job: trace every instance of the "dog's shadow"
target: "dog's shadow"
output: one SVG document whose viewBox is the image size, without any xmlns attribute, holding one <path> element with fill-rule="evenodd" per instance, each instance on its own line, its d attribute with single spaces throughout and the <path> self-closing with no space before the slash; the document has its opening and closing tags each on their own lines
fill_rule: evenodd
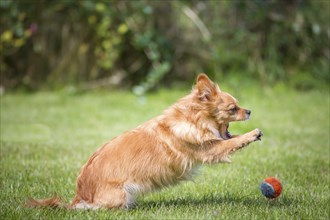
<svg viewBox="0 0 330 220">
<path fill-rule="evenodd" d="M 198 207 L 206 205 L 231 205 L 235 204 L 248 207 L 257 206 L 286 207 L 296 203 L 292 199 L 285 197 L 274 200 L 269 200 L 262 197 L 258 198 L 248 197 L 234 197 L 229 196 L 223 197 L 209 196 L 209 195 L 201 198 L 197 198 L 185 197 L 168 199 L 154 200 L 141 200 L 136 204 L 135 208 L 140 209 L 152 208 L 167 207 L 178 207 L 191 206 Z"/>
</svg>

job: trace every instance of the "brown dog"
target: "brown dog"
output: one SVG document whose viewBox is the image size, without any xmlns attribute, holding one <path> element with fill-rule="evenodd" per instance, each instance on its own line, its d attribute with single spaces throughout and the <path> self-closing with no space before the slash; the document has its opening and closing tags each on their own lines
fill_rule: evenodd
<svg viewBox="0 0 330 220">
<path fill-rule="evenodd" d="M 115 138 L 105 144 L 95 152 L 82 168 L 77 180 L 77 188 L 76 195 L 71 205 L 66 207 L 75 208 L 113 208 L 130 207 L 134 202 L 134 198 L 137 194 L 147 192 L 177 183 L 182 180 L 186 180 L 190 178 L 195 165 L 201 163 L 207 163 L 230 162 L 229 156 L 239 149 L 261 138 L 262 133 L 258 128 L 243 135 L 233 136 L 228 132 L 229 122 L 247 120 L 250 116 L 250 111 L 239 107 L 235 98 L 224 92 L 204 74 L 197 76 L 196 84 L 191 93 L 181 99 L 159 116 L 146 122 L 138 127 Z M 30 200 L 30 206 L 61 206 L 58 197 L 42 200 Z"/>
</svg>

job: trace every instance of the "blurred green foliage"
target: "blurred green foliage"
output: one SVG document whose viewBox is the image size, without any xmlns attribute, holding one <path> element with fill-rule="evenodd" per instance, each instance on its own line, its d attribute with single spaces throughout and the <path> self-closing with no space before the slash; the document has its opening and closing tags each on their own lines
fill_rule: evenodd
<svg viewBox="0 0 330 220">
<path fill-rule="evenodd" d="M 168 85 L 179 82 L 191 81 L 198 72 L 205 72 L 217 79 L 230 75 L 237 75 L 241 78 L 251 78 L 259 80 L 264 84 L 271 84 L 278 81 L 289 82 L 298 89 L 308 89 L 316 87 L 321 82 L 329 82 L 330 1 L 324 0 L 257 0 L 207 1 L 187 0 L 181 1 L 123 0 L 0 0 L 0 42 L 1 86 L 7 89 L 22 88 L 33 90 L 44 88 L 58 88 L 69 85 L 86 90 L 102 87 L 118 86 L 132 89 L 137 94 L 143 94 L 161 84 Z"/>
</svg>

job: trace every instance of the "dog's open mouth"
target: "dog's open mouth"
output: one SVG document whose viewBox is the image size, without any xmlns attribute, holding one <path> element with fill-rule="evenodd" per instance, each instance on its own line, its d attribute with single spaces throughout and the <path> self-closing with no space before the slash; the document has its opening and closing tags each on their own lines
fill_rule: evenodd
<svg viewBox="0 0 330 220">
<path fill-rule="evenodd" d="M 226 125 L 225 134 L 225 138 L 228 139 L 232 138 L 232 137 L 228 129 L 229 128 L 229 124 Z"/>
</svg>

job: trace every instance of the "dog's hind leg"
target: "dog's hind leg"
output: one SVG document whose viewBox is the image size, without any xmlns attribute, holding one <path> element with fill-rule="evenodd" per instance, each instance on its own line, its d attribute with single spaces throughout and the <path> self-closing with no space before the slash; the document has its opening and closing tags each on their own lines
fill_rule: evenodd
<svg viewBox="0 0 330 220">
<path fill-rule="evenodd" d="M 102 185 L 97 191 L 94 196 L 93 203 L 101 208 L 106 208 L 110 209 L 117 208 L 124 208 L 128 207 L 127 203 L 128 203 L 127 195 L 122 183 L 117 182 L 113 181 Z"/>
</svg>

